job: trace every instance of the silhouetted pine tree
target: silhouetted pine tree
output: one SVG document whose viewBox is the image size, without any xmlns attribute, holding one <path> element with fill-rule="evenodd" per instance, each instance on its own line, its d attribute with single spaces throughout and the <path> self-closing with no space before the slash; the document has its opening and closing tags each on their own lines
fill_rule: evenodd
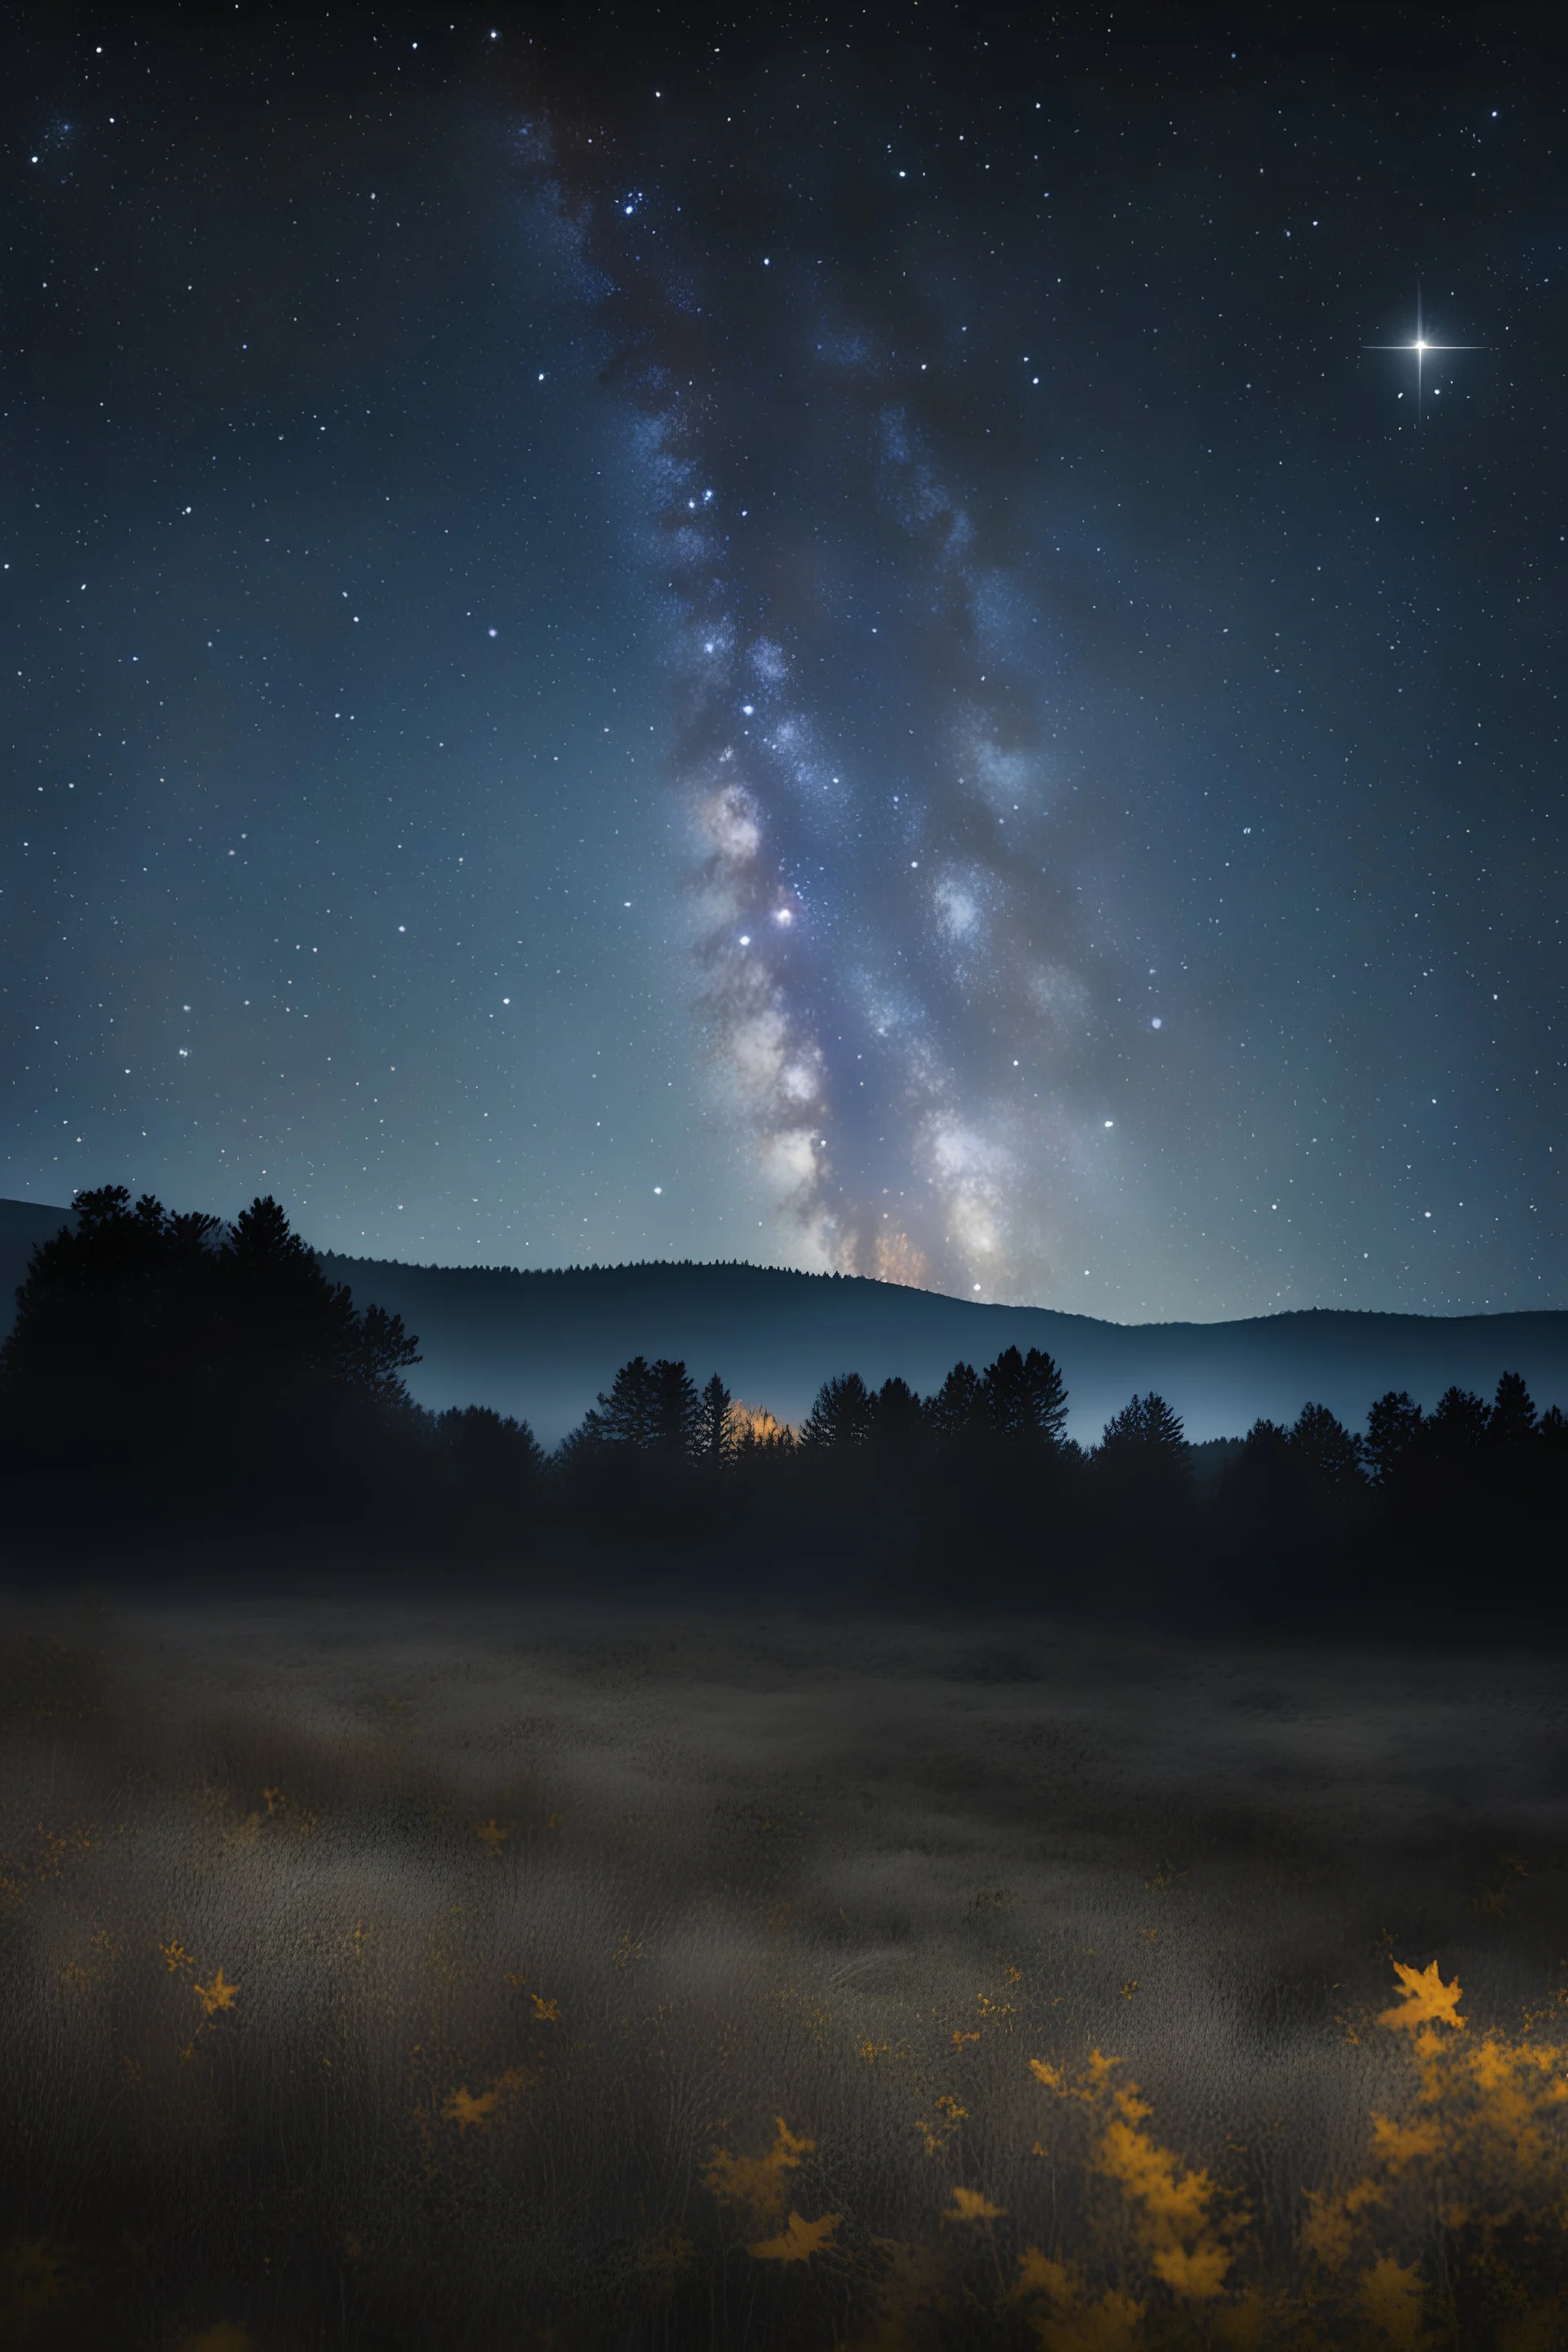
<svg viewBox="0 0 1568 2352">
<path fill-rule="evenodd" d="M 1487 1421 L 1485 1437 L 1489 1452 L 1507 1462 L 1531 1448 L 1538 1433 L 1538 1415 L 1525 1381 L 1518 1372 L 1504 1371 L 1499 1380 L 1494 1402 Z"/>
<path fill-rule="evenodd" d="M 901 1376 L 889 1376 L 872 1401 L 869 1435 L 881 1454 L 906 1456 L 917 1449 L 927 1433 L 925 1415 L 920 1398 Z"/>
<path fill-rule="evenodd" d="M 874 1412 L 873 1401 L 860 1374 L 853 1372 L 827 1379 L 819 1389 L 800 1435 L 801 1447 L 812 1451 L 838 1450 L 864 1444 L 870 1433 Z"/>
<path fill-rule="evenodd" d="M 1292 1458 L 1290 1432 L 1273 1420 L 1260 1416 L 1247 1432 L 1235 1456 L 1220 1470 L 1214 1490 L 1214 1509 L 1218 1524 L 1226 1534 L 1254 1544 L 1289 1510 L 1291 1491 L 1300 1484 L 1298 1465 Z"/>
<path fill-rule="evenodd" d="M 1445 1469 L 1462 1472 L 1473 1469 L 1485 1440 L 1489 1412 L 1483 1398 L 1474 1392 L 1451 1385 L 1440 1397 L 1437 1405 L 1424 1424 L 1424 1451 L 1428 1460 Z"/>
<path fill-rule="evenodd" d="M 1420 1444 L 1424 1418 L 1421 1406 L 1404 1391 L 1387 1391 L 1369 1407 L 1363 1454 L 1375 1485 L 1389 1488 L 1413 1459 Z"/>
<path fill-rule="evenodd" d="M 986 1370 L 980 1383 L 979 1399 L 987 1426 L 1004 1439 L 1041 1441 L 1055 1447 L 1062 1443 L 1067 1417 L 1067 1389 L 1060 1370 L 1050 1355 L 1031 1347 L 1026 1358 L 1015 1345 L 1007 1347 Z"/>
<path fill-rule="evenodd" d="M 649 1364 L 640 1354 L 616 1370 L 609 1393 L 599 1391 L 595 1407 L 590 1408 L 571 1444 L 588 1446 L 620 1445 L 646 1451 L 656 1444 L 658 1432 L 658 1402 Z"/>
<path fill-rule="evenodd" d="M 655 1402 L 655 1444 L 658 1452 L 670 1463 L 693 1461 L 700 1447 L 702 1410 L 699 1395 L 683 1361 L 658 1359 L 649 1370 Z"/>
<path fill-rule="evenodd" d="M 1192 1484 L 1183 1423 L 1165 1400 L 1153 1391 L 1134 1397 L 1107 1423 L 1091 1463 L 1095 1488 L 1113 1520 L 1154 1518 L 1166 1521 L 1184 1510 L 1191 1498 Z"/>
<path fill-rule="evenodd" d="M 25 1481 L 46 1479 L 67 1454 L 74 1471 L 66 1510 L 94 1496 L 121 1513 L 134 1495 L 140 1519 L 238 1511 L 259 1519 L 274 1517 L 290 1497 L 363 1510 L 374 1503 L 367 1490 L 395 1474 L 392 1454 L 416 1439 L 417 1420 L 401 1377 L 418 1351 L 399 1319 L 374 1307 L 360 1315 L 346 1286 L 331 1283 L 273 1199 L 257 1199 L 226 1231 L 213 1215 L 171 1213 L 150 1193 L 132 1203 L 124 1186 L 105 1186 L 77 1195 L 76 1221 L 33 1253 L 13 1329 L 0 1356 L 0 1405 L 14 1465 Z"/>
<path fill-rule="evenodd" d="M 945 1379 L 940 1391 L 927 1401 L 927 1414 L 932 1429 L 944 1440 L 957 1440 L 985 1427 L 986 1418 L 981 1380 L 972 1365 L 962 1361 L 955 1364 Z"/>
<path fill-rule="evenodd" d="M 715 1468 L 731 1458 L 735 1445 L 731 1395 L 716 1371 L 700 1394 L 697 1434 L 697 1450 L 701 1459 Z"/>
<path fill-rule="evenodd" d="M 616 1370 L 609 1393 L 601 1392 L 566 1447 L 572 1452 L 611 1446 L 676 1461 L 692 1460 L 699 1449 L 701 1405 L 683 1362 L 661 1359 L 650 1363 L 638 1355 Z"/>
<path fill-rule="evenodd" d="M 1328 1493 L 1342 1496 L 1361 1490 L 1365 1485 L 1361 1438 L 1349 1431 L 1325 1405 L 1310 1403 L 1304 1405 L 1289 1433 L 1289 1441 L 1293 1459 L 1302 1466 L 1311 1483 Z"/>
<path fill-rule="evenodd" d="M 1154 1391 L 1142 1397 L 1136 1395 L 1105 1424 L 1097 1457 L 1110 1468 L 1155 1462 L 1168 1468 L 1184 1467 L 1186 1452 L 1183 1423 L 1167 1402 Z"/>
</svg>

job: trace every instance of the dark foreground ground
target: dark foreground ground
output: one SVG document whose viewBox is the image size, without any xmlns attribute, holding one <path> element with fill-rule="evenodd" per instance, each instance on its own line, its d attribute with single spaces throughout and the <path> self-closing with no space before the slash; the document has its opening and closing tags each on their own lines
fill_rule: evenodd
<svg viewBox="0 0 1568 2352">
<path fill-rule="evenodd" d="M 0 1833 L 0 2345 L 249 2347 L 1043 2347 L 1053 2352 L 1177 2344 L 1552 2347 L 1568 2331 L 1568 1718 L 1557 1656 L 1190 1646 L 986 1617 L 923 1626 L 795 1613 L 784 1589 L 765 1615 L 354 1601 L 5 1607 Z"/>
</svg>

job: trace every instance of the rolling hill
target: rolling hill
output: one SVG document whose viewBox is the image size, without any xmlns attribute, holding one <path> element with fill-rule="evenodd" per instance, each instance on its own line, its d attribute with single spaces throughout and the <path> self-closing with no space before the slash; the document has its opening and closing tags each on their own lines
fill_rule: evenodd
<svg viewBox="0 0 1568 2352">
<path fill-rule="evenodd" d="M 1068 1381 L 1073 1434 L 1088 1443 L 1134 1390 L 1159 1389 L 1184 1416 L 1191 1440 L 1240 1433 L 1260 1414 L 1289 1420 L 1310 1398 L 1358 1428 L 1373 1396 L 1401 1387 L 1429 1405 L 1450 1381 L 1490 1393 L 1502 1369 L 1522 1371 L 1539 1403 L 1568 1402 L 1568 1312 L 1549 1310 L 1453 1318 L 1317 1309 L 1229 1322 L 1121 1325 L 1047 1309 L 984 1305 L 868 1280 L 737 1265 L 654 1264 L 548 1272 L 425 1266 L 323 1255 L 323 1265 L 363 1304 L 373 1300 L 404 1316 L 424 1353 L 409 1384 L 426 1405 L 484 1402 L 527 1419 L 545 1444 L 559 1440 L 631 1355 L 682 1357 L 700 1382 L 717 1369 L 736 1396 L 797 1421 L 825 1376 L 854 1369 L 875 1383 L 895 1371 L 929 1391 L 961 1357 L 981 1367 L 1008 1344 L 1048 1349 Z M 41 1203 L 0 1201 L 0 1290 L 5 1318 L 32 1244 L 56 1230 L 67 1213 Z"/>
</svg>

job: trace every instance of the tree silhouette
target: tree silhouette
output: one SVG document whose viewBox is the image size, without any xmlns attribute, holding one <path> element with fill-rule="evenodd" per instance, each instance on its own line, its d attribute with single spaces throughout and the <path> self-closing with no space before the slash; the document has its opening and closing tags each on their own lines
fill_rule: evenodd
<svg viewBox="0 0 1568 2352">
<path fill-rule="evenodd" d="M 1064 1437 L 1067 1412 L 1067 1392 L 1064 1378 L 1051 1356 L 1032 1347 L 1025 1358 L 1015 1345 L 1007 1347 L 986 1370 L 979 1385 L 979 1399 L 987 1425 L 997 1435 L 1013 1441 L 1037 1440 L 1057 1447 Z"/>
<path fill-rule="evenodd" d="M 393 1403 L 407 1402 L 401 1372 L 420 1358 L 400 1318 L 374 1307 L 357 1313 L 348 1286 L 331 1284 L 273 1198 L 258 1198 L 226 1231 L 214 1215 L 169 1213 L 152 1194 L 132 1205 L 126 1187 L 111 1185 L 78 1195 L 75 1223 L 36 1249 L 17 1297 L 16 1319 L 0 1354 L 0 1379 L 11 1386 L 47 1387 L 63 1376 L 75 1384 L 120 1383 L 145 1398 L 174 1370 L 220 1378 L 224 1367 L 288 1381 L 308 1377 Z"/>
<path fill-rule="evenodd" d="M 739 1411 L 717 1371 L 700 1394 L 681 1360 L 637 1356 L 622 1365 L 574 1435 L 546 1462 L 527 1426 L 480 1405 L 430 1417 L 410 1401 L 403 1376 L 418 1353 L 400 1320 L 333 1282 L 270 1195 L 254 1200 L 231 1225 L 108 1185 L 79 1195 L 75 1222 L 34 1252 L 0 1360 L 0 1444 L 15 1504 L 67 1523 L 73 1498 L 120 1524 L 254 1527 L 288 1511 L 324 1526 L 392 1527 L 514 1559 L 537 1526 L 586 1531 L 610 1545 L 714 1544 L 745 1527 L 750 1557 L 873 1562 L 900 1594 L 952 1592 L 956 1563 L 976 1550 L 1031 1590 L 1042 1575 L 1076 1574 L 1108 1535 L 1122 1591 L 1145 1573 L 1184 1596 L 1196 1570 L 1253 1614 L 1293 1592 L 1320 1609 L 1343 1605 L 1363 1582 L 1504 1559 L 1514 1589 L 1556 1604 L 1550 1563 L 1568 1475 L 1568 1421 L 1555 1406 L 1541 1416 L 1520 1373 L 1502 1373 L 1493 1401 L 1451 1387 L 1428 1414 L 1404 1391 L 1374 1401 L 1362 1439 L 1321 1402 L 1305 1404 L 1289 1430 L 1267 1420 L 1206 1451 L 1221 1465 L 1198 1486 L 1180 1417 L 1152 1390 L 1111 1415 L 1090 1458 L 1065 1436 L 1067 1392 L 1059 1368 L 1044 1351 L 1005 1347 L 982 1372 L 961 1361 L 925 1401 L 897 1373 L 873 1392 L 858 1372 L 825 1381 L 797 1441 Z"/>
<path fill-rule="evenodd" d="M 862 1444 L 870 1433 L 874 1412 L 873 1401 L 860 1374 L 853 1372 L 827 1379 L 819 1389 L 801 1433 L 800 1445 L 810 1451 L 839 1450 Z"/>
<path fill-rule="evenodd" d="M 1485 1433 L 1488 1449 L 1501 1455 L 1518 1454 L 1531 1445 L 1538 1433 L 1538 1419 L 1535 1406 L 1521 1374 L 1504 1370 L 1498 1382 L 1493 1406 L 1488 1418 Z"/>
<path fill-rule="evenodd" d="M 1420 1444 L 1424 1423 L 1422 1408 L 1406 1391 L 1387 1391 L 1369 1407 L 1363 1453 L 1375 1484 L 1388 1487 L 1415 1456 Z"/>
<path fill-rule="evenodd" d="M 216 1264 L 213 1244 L 221 1222 L 210 1216 L 171 1216 L 151 1194 L 132 1204 L 127 1187 L 109 1185 L 78 1194 L 76 1229 L 68 1225 L 32 1252 L 26 1278 L 17 1291 L 16 1320 L 0 1353 L 0 1373 L 16 1403 L 40 1402 L 62 1386 L 70 1390 L 81 1412 L 89 1396 L 119 1390 L 132 1402 L 158 1381 L 161 1369 L 208 1338 L 214 1312 Z"/>
<path fill-rule="evenodd" d="M 1136 1396 L 1107 1423 L 1090 1465 L 1094 1486 L 1113 1519 L 1137 1526 L 1152 1519 L 1165 1524 L 1184 1512 L 1192 1495 L 1191 1470 L 1182 1422 L 1163 1398 L 1152 1391 Z"/>
<path fill-rule="evenodd" d="M 545 1471 L 545 1458 L 528 1424 L 482 1406 L 449 1409 L 436 1420 L 433 1451 L 450 1485 L 454 1505 L 445 1515 L 463 1538 L 489 1545 L 504 1542 L 531 1528 L 538 1514 Z"/>
<path fill-rule="evenodd" d="M 1447 1469 L 1468 1470 L 1478 1461 L 1486 1435 L 1489 1412 L 1482 1397 L 1452 1385 L 1445 1391 L 1424 1427 L 1425 1450 L 1429 1459 Z"/>
<path fill-rule="evenodd" d="M 986 1418 L 980 1377 L 969 1363 L 959 1361 L 947 1375 L 940 1391 L 928 1401 L 927 1411 L 932 1427 L 940 1436 L 950 1441 L 960 1439 L 984 1427 Z"/>
<path fill-rule="evenodd" d="M 403 1371 L 419 1360 L 416 1341 L 405 1332 L 402 1318 L 374 1306 L 356 1313 L 349 1285 L 333 1283 L 324 1275 L 313 1252 L 291 1229 L 282 1207 L 270 1196 L 258 1197 L 237 1217 L 219 1255 L 229 1322 L 243 1349 L 256 1356 L 265 1355 L 344 1389 L 362 1391 L 384 1405 L 406 1402 Z"/>
<path fill-rule="evenodd" d="M 889 1376 L 873 1399 L 869 1433 L 879 1450 L 889 1453 L 906 1453 L 917 1446 L 926 1433 L 925 1412 L 919 1396 L 901 1377 Z"/>
<path fill-rule="evenodd" d="M 1328 1492 L 1343 1495 L 1358 1490 L 1364 1485 L 1362 1440 L 1344 1427 L 1328 1407 L 1321 1404 L 1305 1404 L 1289 1432 L 1290 1451 L 1313 1483 Z"/>
<path fill-rule="evenodd" d="M 656 1443 L 658 1425 L 657 1404 L 647 1360 L 639 1354 L 619 1368 L 614 1377 L 609 1392 L 599 1391 L 595 1406 L 589 1409 L 576 1435 L 579 1443 L 588 1446 L 616 1444 L 647 1451 Z"/>
<path fill-rule="evenodd" d="M 601 1391 L 573 1442 L 576 1448 L 613 1445 L 676 1461 L 691 1459 L 699 1449 L 701 1406 L 683 1362 L 660 1359 L 650 1364 L 640 1354 L 618 1369 L 608 1394 Z"/>
<path fill-rule="evenodd" d="M 1247 1433 L 1235 1468 L 1246 1466 L 1255 1473 L 1260 1468 L 1282 1474 L 1289 1460 L 1290 1433 L 1285 1427 L 1266 1417 L 1259 1417 Z"/>
<path fill-rule="evenodd" d="M 1105 1424 L 1098 1457 L 1110 1468 L 1125 1464 L 1131 1468 L 1155 1462 L 1166 1467 L 1185 1466 L 1186 1451 L 1183 1423 L 1164 1400 L 1152 1390 L 1146 1396 L 1135 1396 Z"/>
<path fill-rule="evenodd" d="M 1292 1457 L 1290 1432 L 1269 1418 L 1259 1417 L 1247 1432 L 1235 1456 L 1220 1471 L 1215 1489 L 1221 1517 L 1255 1539 L 1268 1522 L 1277 1517 L 1287 1505 L 1284 1500 L 1298 1482 L 1298 1464 Z"/>
<path fill-rule="evenodd" d="M 359 1314 L 346 1286 L 331 1284 L 274 1199 L 258 1198 L 226 1229 L 211 1214 L 170 1213 L 150 1193 L 132 1203 L 126 1187 L 108 1185 L 78 1194 L 75 1222 L 34 1251 L 0 1361 L 0 1396 L 13 1459 L 40 1475 L 68 1451 L 83 1485 L 78 1509 L 134 1491 L 144 1513 L 239 1508 L 265 1516 L 308 1486 L 323 1495 L 335 1478 L 363 1496 L 371 1450 L 414 1425 L 402 1372 L 419 1358 L 400 1319 L 373 1307 Z"/>
<path fill-rule="evenodd" d="M 731 1457 L 735 1443 L 731 1394 L 716 1371 L 700 1393 L 697 1428 L 697 1450 L 700 1457 L 715 1468 Z"/>
<path fill-rule="evenodd" d="M 435 1433 L 459 1473 L 488 1480 L 498 1477 L 521 1484 L 535 1481 L 543 1472 L 546 1459 L 528 1423 L 486 1407 L 474 1405 L 449 1409 L 437 1418 Z"/>
<path fill-rule="evenodd" d="M 697 1456 L 700 1443 L 702 1410 L 699 1395 L 683 1361 L 660 1359 L 649 1369 L 655 1403 L 655 1445 L 668 1461 L 690 1461 Z"/>
</svg>

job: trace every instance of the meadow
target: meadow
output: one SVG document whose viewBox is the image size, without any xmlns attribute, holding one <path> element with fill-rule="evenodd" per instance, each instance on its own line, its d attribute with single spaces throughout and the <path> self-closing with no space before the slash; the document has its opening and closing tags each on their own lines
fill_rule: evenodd
<svg viewBox="0 0 1568 2352">
<path fill-rule="evenodd" d="M 1568 1738 L 1556 1657 L 1332 1645 L 1232 1648 L 976 1614 L 939 1622 L 486 1601 L 229 1600 L 5 1604 L 0 1833 L 0 2345 L 292 2352 L 294 2347 L 853 2347 L 1240 2346 L 1552 2347 L 1568 2323 Z"/>
</svg>

